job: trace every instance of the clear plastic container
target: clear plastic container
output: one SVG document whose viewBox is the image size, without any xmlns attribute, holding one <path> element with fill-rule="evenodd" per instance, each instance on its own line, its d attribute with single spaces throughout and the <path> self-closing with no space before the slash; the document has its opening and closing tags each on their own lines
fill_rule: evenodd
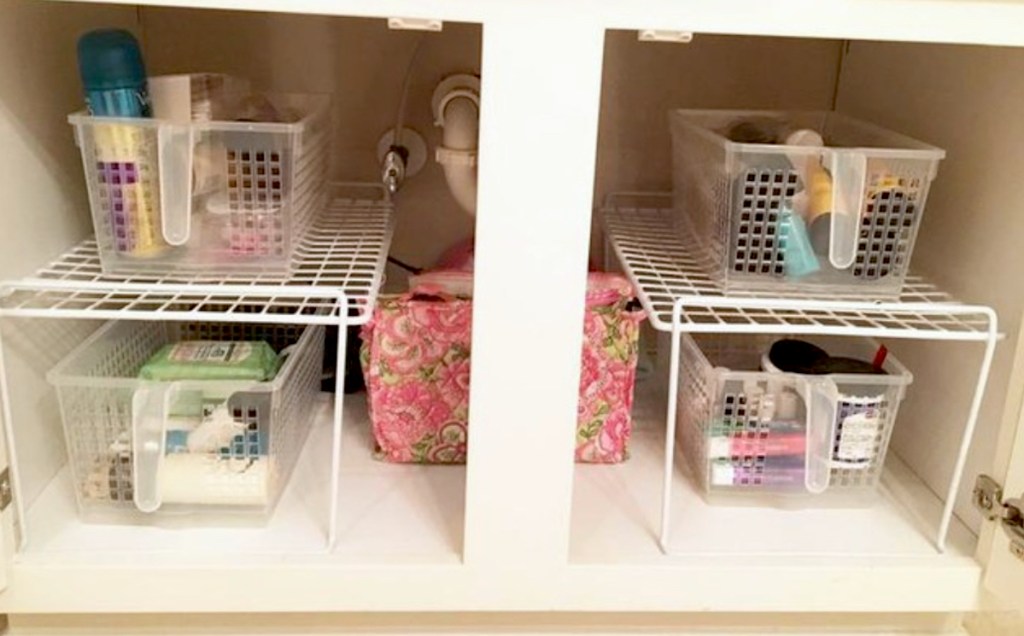
<svg viewBox="0 0 1024 636">
<path fill-rule="evenodd" d="M 803 505 L 862 505 L 870 502 L 879 482 L 898 408 L 913 375 L 890 353 L 881 367 L 887 374 L 841 374 L 813 375 L 778 372 L 764 356 L 777 338 L 765 336 L 684 334 L 681 341 L 678 433 L 683 451 L 701 487 L 713 501 L 760 503 L 798 501 Z M 799 337 L 826 350 L 831 355 L 873 361 L 880 345 L 868 339 Z"/>
<path fill-rule="evenodd" d="M 263 123 L 240 121 L 195 121 L 184 123 L 158 119 L 94 117 L 82 112 L 69 116 L 81 152 L 98 248 L 104 273 L 115 275 L 193 273 L 221 274 L 252 273 L 288 275 L 294 264 L 294 251 L 324 203 L 329 140 L 329 100 L 324 95 L 261 95 L 283 122 Z"/>
<path fill-rule="evenodd" d="M 76 497 L 83 520 L 110 523 L 139 523 L 182 513 L 202 513 L 213 520 L 246 517 L 259 524 L 268 518 L 289 477 L 309 431 L 320 386 L 324 341 L 324 328 L 275 325 L 119 321 L 107 323 L 50 371 L 47 380 L 57 388 Z M 265 341 L 285 358 L 271 381 L 154 381 L 138 379 L 141 367 L 161 346 L 185 340 Z M 230 418 L 239 431 L 227 446 L 212 451 L 190 452 L 182 446 L 190 431 L 214 417 Z"/>
<path fill-rule="evenodd" d="M 710 277 L 727 292 L 849 293 L 887 298 L 898 296 L 906 276 L 930 186 L 945 151 L 890 131 L 839 114 L 824 112 L 725 111 L 674 110 L 670 115 L 673 147 L 674 206 L 680 231 Z"/>
</svg>

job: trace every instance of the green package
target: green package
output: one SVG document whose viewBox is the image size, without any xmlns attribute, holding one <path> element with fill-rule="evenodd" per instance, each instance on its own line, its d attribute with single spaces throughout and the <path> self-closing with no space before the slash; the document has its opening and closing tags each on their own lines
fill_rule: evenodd
<svg viewBox="0 0 1024 636">
<path fill-rule="evenodd" d="M 272 379 L 276 375 L 279 364 L 279 358 L 272 348 L 264 341 L 242 342 L 218 341 L 199 341 L 181 342 L 163 347 L 144 364 L 139 374 L 141 379 L 166 381 L 189 380 L 240 380 L 263 381 Z"/>
</svg>

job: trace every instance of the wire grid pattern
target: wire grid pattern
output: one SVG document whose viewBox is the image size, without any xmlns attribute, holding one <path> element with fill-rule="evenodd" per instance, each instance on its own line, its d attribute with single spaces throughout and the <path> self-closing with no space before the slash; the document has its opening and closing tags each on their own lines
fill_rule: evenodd
<svg viewBox="0 0 1024 636">
<path fill-rule="evenodd" d="M 80 509 L 90 512 L 119 511 L 123 514 L 134 510 L 133 435 L 133 403 L 137 390 L 147 384 L 135 379 L 142 365 L 163 345 L 183 340 L 265 340 L 278 352 L 293 344 L 298 344 L 273 381 L 255 384 L 253 390 L 234 391 L 228 400 L 228 409 L 234 419 L 246 425 L 246 430 L 227 447 L 213 453 L 223 460 L 234 460 L 232 467 L 240 467 L 231 481 L 215 480 L 204 485 L 228 497 L 233 483 L 242 488 L 246 463 L 266 455 L 274 467 L 265 483 L 257 485 L 266 489 L 268 506 L 272 507 L 289 476 L 311 426 L 315 396 L 319 392 L 324 342 L 324 327 L 252 324 L 132 322 L 109 323 L 68 359 L 51 379 L 57 386 L 70 461 Z M 101 387 L 89 381 L 94 378 L 115 379 Z"/>
<path fill-rule="evenodd" d="M 694 259 L 695 250 L 685 245 L 674 227 L 671 194 L 611 194 L 602 210 L 605 232 L 620 262 L 635 286 L 653 327 L 660 331 L 672 331 L 674 303 L 681 302 L 680 329 L 689 332 L 755 332 L 881 335 L 893 337 L 978 341 L 988 340 L 990 321 L 984 309 L 965 307 L 931 284 L 917 277 L 908 277 L 899 301 L 881 303 L 872 297 L 842 291 L 828 294 L 801 292 L 781 293 L 770 296 L 753 292 L 735 292 L 725 296 Z"/>
<path fill-rule="evenodd" d="M 382 280 L 384 267 L 393 231 L 392 207 L 379 188 L 351 184 L 337 188 L 342 192 L 358 196 L 338 196 L 321 214 L 294 254 L 297 262 L 291 277 L 268 274 L 207 275 L 171 273 L 160 275 L 108 276 L 103 274 L 95 240 L 90 239 L 79 244 L 29 278 L 3 283 L 0 299 L 0 316 L 178 320 L 229 320 L 233 322 L 270 322 L 282 324 L 362 324 L 369 320 Z M 338 306 L 341 293 L 348 299 L 349 308 Z"/>
</svg>

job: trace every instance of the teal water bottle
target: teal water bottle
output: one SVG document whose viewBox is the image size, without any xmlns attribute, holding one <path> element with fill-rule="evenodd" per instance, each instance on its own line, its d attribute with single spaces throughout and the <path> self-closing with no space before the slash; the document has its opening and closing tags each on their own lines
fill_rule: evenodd
<svg viewBox="0 0 1024 636">
<path fill-rule="evenodd" d="M 95 116 L 122 117 L 151 117 L 151 112 L 146 80 L 146 74 L 142 56 L 137 40 L 129 31 L 118 29 L 101 29 L 88 32 L 79 39 L 77 47 L 79 70 L 84 89 L 87 106 L 90 113 Z"/>
</svg>

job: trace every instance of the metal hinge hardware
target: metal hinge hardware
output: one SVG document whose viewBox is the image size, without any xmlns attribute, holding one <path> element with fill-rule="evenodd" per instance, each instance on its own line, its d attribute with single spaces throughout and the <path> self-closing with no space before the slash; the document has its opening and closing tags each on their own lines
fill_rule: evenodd
<svg viewBox="0 0 1024 636">
<path fill-rule="evenodd" d="M 13 493 L 10 478 L 10 473 L 9 468 L 4 468 L 2 472 L 0 472 L 0 512 L 6 510 L 13 500 Z"/>
<path fill-rule="evenodd" d="M 974 504 L 989 521 L 998 521 L 1010 539 L 1010 552 L 1024 561 L 1024 497 L 1015 499 L 1003 500 L 1003 490 L 999 483 L 987 475 L 980 475 L 976 480 L 973 496 Z"/>
</svg>

